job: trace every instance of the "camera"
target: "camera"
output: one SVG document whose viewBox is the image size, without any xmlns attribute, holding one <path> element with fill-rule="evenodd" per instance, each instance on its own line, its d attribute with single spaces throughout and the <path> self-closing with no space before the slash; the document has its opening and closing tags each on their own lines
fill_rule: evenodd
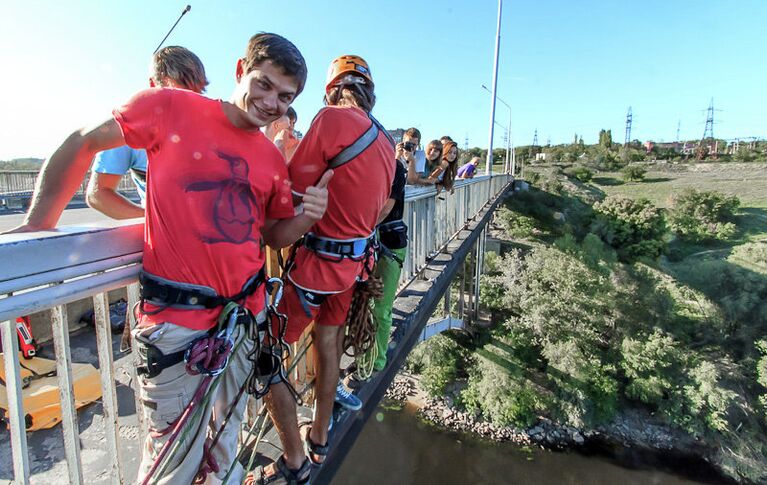
<svg viewBox="0 0 767 485">
<path fill-rule="evenodd" d="M 404 142 L 403 147 L 404 150 L 408 152 L 412 152 L 415 148 L 415 144 L 412 144 L 414 143 L 407 141 L 409 142 Z"/>
</svg>

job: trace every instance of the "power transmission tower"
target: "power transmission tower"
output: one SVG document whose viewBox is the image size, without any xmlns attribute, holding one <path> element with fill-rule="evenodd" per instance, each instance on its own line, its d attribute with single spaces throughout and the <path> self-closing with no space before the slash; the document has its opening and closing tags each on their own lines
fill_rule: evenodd
<svg viewBox="0 0 767 485">
<path fill-rule="evenodd" d="M 707 110 L 706 122 L 703 135 L 698 145 L 696 157 L 699 161 L 710 154 L 716 159 L 718 150 L 718 143 L 714 137 L 713 126 L 714 128 L 714 112 L 720 110 L 715 110 L 714 107 L 713 98 L 711 98 L 710 104 Z M 708 143 L 705 142 L 709 139 Z"/>
<path fill-rule="evenodd" d="M 701 141 L 708 139 L 714 139 L 713 129 L 714 123 L 714 109 L 713 98 L 711 98 L 710 105 L 707 111 L 707 117 L 703 136 Z"/>
<path fill-rule="evenodd" d="M 678 122 L 676 134 L 676 142 L 679 143 L 680 139 L 680 132 L 681 120 L 678 120 Z"/>
<path fill-rule="evenodd" d="M 534 133 L 534 137 L 532 145 L 533 149 L 534 148 L 538 146 L 538 141 L 537 128 Z"/>
<path fill-rule="evenodd" d="M 468 151 L 468 147 L 469 143 L 468 133 L 465 134 L 464 147 L 464 151 Z"/>
<path fill-rule="evenodd" d="M 633 119 L 631 106 L 629 107 L 626 119 L 626 126 L 624 143 L 624 147 L 627 147 L 631 139 L 631 135 L 632 119 Z"/>
</svg>

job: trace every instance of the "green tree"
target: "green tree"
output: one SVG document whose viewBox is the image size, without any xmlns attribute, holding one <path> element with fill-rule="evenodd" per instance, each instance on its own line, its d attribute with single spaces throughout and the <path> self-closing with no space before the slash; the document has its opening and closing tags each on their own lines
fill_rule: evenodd
<svg viewBox="0 0 767 485">
<path fill-rule="evenodd" d="M 679 194 L 673 197 L 671 207 L 669 211 L 669 220 L 672 230 L 683 239 L 695 242 L 703 242 L 713 240 L 725 240 L 735 236 L 737 229 L 734 221 L 735 213 L 740 204 L 739 198 L 733 196 L 729 196 L 717 191 L 699 191 L 695 189 L 685 189 Z"/>
<path fill-rule="evenodd" d="M 624 181 L 629 182 L 639 182 L 644 180 L 646 175 L 647 170 L 645 168 L 638 165 L 628 165 L 622 169 L 622 173 Z"/>
<path fill-rule="evenodd" d="M 605 242 L 615 248 L 622 260 L 627 261 L 644 256 L 654 258 L 660 255 L 665 246 L 664 237 L 666 233 L 666 225 L 661 211 L 654 206 L 649 200 L 642 198 L 636 200 L 621 196 L 610 196 L 593 206 L 597 214 L 597 218 L 592 227 L 593 232 L 600 236 Z"/>
<path fill-rule="evenodd" d="M 602 129 L 599 133 L 599 144 L 600 146 L 608 149 L 612 147 L 612 139 L 611 130 L 606 130 Z"/>
</svg>

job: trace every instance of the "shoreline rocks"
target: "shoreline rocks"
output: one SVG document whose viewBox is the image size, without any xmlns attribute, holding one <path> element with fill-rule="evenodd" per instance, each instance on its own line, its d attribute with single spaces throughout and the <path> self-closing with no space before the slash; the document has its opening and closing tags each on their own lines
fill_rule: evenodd
<svg viewBox="0 0 767 485">
<path fill-rule="evenodd" d="M 473 414 L 456 409 L 450 396 L 437 399 L 431 398 L 420 388 L 418 377 L 403 372 L 397 375 L 386 393 L 386 398 L 413 407 L 418 416 L 440 427 L 454 431 L 468 433 L 497 442 L 509 442 L 523 446 L 537 446 L 543 449 L 557 450 L 574 449 L 594 445 L 613 447 L 630 447 L 649 452 L 668 452 L 685 456 L 695 456 L 706 460 L 710 450 L 707 444 L 670 427 L 659 420 L 638 410 L 630 409 L 625 410 L 606 425 L 586 430 L 556 423 L 545 417 L 540 417 L 536 423 L 525 429 L 510 426 L 502 427 L 483 420 Z"/>
</svg>

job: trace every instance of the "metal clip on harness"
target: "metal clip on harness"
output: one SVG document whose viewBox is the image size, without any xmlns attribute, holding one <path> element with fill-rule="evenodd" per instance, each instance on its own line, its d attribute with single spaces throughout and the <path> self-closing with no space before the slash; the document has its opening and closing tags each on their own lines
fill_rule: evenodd
<svg viewBox="0 0 767 485">
<path fill-rule="evenodd" d="M 290 382 L 285 372 L 285 361 L 290 357 L 291 349 L 284 339 L 287 329 L 287 315 L 278 311 L 278 307 L 283 294 L 284 282 L 279 278 L 274 277 L 268 279 L 266 283 L 267 292 L 266 321 L 263 327 L 254 325 L 254 349 L 246 356 L 252 363 L 252 370 L 248 380 L 248 393 L 260 399 L 267 394 L 272 383 L 283 382 L 298 404 L 302 406 L 303 400 Z M 274 334 L 273 321 L 277 322 L 277 335 Z M 261 365 L 266 361 L 268 369 L 262 369 Z"/>
</svg>

